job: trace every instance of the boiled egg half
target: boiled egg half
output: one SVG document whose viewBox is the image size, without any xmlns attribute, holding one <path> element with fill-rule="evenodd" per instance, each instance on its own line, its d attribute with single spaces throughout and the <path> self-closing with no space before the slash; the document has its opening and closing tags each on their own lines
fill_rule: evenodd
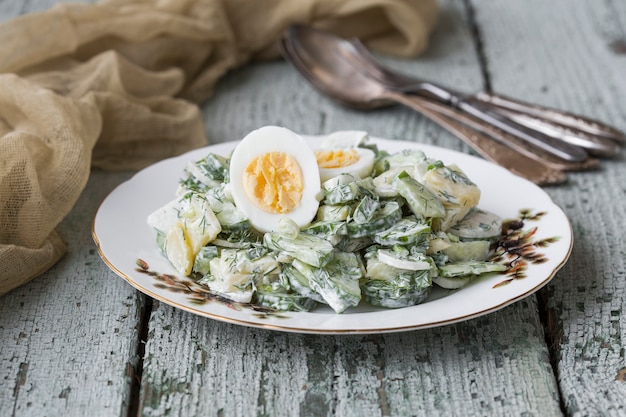
<svg viewBox="0 0 626 417">
<path fill-rule="evenodd" d="M 365 143 L 368 138 L 367 132 L 359 131 L 338 131 L 329 135 L 323 140 L 319 149 L 315 151 L 316 158 L 319 169 L 321 181 L 323 182 L 336 177 L 342 174 L 348 174 L 360 178 L 368 177 L 374 167 L 375 155 L 373 151 L 359 146 Z"/>
<path fill-rule="evenodd" d="M 276 126 L 265 126 L 249 133 L 235 148 L 230 158 L 230 177 L 233 199 L 236 205 L 246 216 L 253 227 L 260 232 L 269 232 L 275 230 L 280 219 L 286 217 L 292 220 L 301 228 L 309 224 L 317 213 L 321 188 L 320 176 L 315 155 L 304 139 L 299 135 L 285 128 Z"/>
</svg>

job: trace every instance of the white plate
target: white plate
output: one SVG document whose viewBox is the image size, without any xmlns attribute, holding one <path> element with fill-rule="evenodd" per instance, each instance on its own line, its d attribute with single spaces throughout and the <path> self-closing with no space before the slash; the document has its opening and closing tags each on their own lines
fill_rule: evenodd
<svg viewBox="0 0 626 417">
<path fill-rule="evenodd" d="M 201 158 L 210 152 L 227 156 L 237 143 L 231 142 L 196 150 L 180 156 L 162 161 L 143 170 L 117 188 L 103 201 L 96 214 L 93 226 L 93 236 L 102 258 L 110 268 L 136 288 L 149 296 L 183 310 L 218 320 L 243 325 L 291 332 L 329 334 L 378 333 L 427 328 L 465 320 L 493 312 L 532 294 L 549 282 L 569 257 L 573 242 L 572 229 L 567 217 L 542 189 L 500 167 L 482 159 L 450 150 L 408 142 L 379 139 L 371 139 L 381 149 L 391 152 L 412 148 L 422 149 L 427 156 L 441 160 L 447 164 L 455 163 L 480 187 L 482 194 L 479 207 L 497 214 L 506 219 L 520 218 L 520 210 L 526 209 L 538 218 L 523 220 L 523 227 L 519 232 L 535 231 L 523 240 L 527 245 L 523 268 L 518 269 L 518 274 L 493 274 L 476 279 L 469 285 L 457 291 L 445 291 L 439 288 L 433 290 L 429 299 L 420 305 L 398 309 L 380 309 L 364 304 L 338 315 L 324 305 L 311 312 L 273 312 L 251 306 L 234 303 L 213 296 L 187 278 L 180 277 L 159 251 L 155 242 L 155 232 L 146 222 L 147 216 L 173 198 L 179 180 L 187 163 Z M 312 147 L 319 142 L 319 138 L 306 137 Z"/>
</svg>

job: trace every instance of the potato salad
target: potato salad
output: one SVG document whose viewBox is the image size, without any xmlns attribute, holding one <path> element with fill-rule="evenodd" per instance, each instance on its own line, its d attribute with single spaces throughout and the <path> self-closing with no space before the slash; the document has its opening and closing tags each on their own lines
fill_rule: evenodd
<svg viewBox="0 0 626 417">
<path fill-rule="evenodd" d="M 432 159 L 419 150 L 406 150 L 391 154 L 370 143 L 366 131 L 339 131 L 320 139 L 319 148 L 314 149 L 299 135 L 283 127 L 265 126 L 250 133 L 236 146 L 231 155 L 208 154 L 200 160 L 190 161 L 173 200 L 148 216 L 147 223 L 155 229 L 157 246 L 180 274 L 191 277 L 211 291 L 234 301 L 249 302 L 282 311 L 309 311 L 324 303 L 338 314 L 363 302 L 379 307 L 398 308 L 425 302 L 434 284 L 448 289 L 460 289 L 478 274 L 505 271 L 506 266 L 488 261 L 503 228 L 499 216 L 479 208 L 480 190 L 458 166 Z"/>
</svg>

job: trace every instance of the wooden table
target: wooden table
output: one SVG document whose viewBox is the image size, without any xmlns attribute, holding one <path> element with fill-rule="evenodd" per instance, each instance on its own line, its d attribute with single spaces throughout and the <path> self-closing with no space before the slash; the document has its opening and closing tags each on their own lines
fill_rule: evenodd
<svg viewBox="0 0 626 417">
<path fill-rule="evenodd" d="M 626 222 L 626 167 L 622 156 L 603 162 L 599 171 L 570 174 L 568 184 L 545 189 L 571 220 L 575 241 L 571 259 L 549 284 L 538 293 L 497 312 L 465 322 L 432 329 L 380 335 L 336 336 L 301 335 L 244 327 L 195 316 L 146 297 L 115 275 L 100 259 L 91 236 L 92 220 L 101 200 L 115 187 L 133 174 L 94 171 L 83 195 L 59 229 L 70 247 L 66 257 L 44 275 L 0 299 L 0 416 L 115 416 L 140 415 L 217 416 L 491 416 L 626 416 L 626 251 L 624 233 Z M 427 53 L 415 60 L 386 59 L 389 65 L 468 92 L 485 89 L 594 117 L 626 131 L 626 2 L 580 0 L 480 2 L 441 0 L 442 17 Z M 375 136 L 422 142 L 470 153 L 466 145 L 436 125 L 409 110 L 399 107 L 366 113 L 343 108 L 317 93 L 284 61 L 252 65 L 233 72 L 220 82 L 217 93 L 202 109 L 212 143 L 241 139 L 250 130 L 269 124 L 280 124 L 302 133 L 317 134 L 342 129 L 365 129 Z M 53 0 L 22 2 L 0 1 L 0 20 L 51 7 Z"/>
</svg>

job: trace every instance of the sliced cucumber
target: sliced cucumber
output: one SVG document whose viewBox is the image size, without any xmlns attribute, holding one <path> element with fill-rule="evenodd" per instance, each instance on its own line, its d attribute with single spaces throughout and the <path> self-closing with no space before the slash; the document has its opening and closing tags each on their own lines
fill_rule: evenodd
<svg viewBox="0 0 626 417">
<path fill-rule="evenodd" d="M 368 195 L 365 195 L 357 205 L 352 216 L 352 220 L 356 223 L 361 224 L 370 222 L 373 218 L 380 206 L 379 200 Z"/>
<path fill-rule="evenodd" d="M 292 239 L 286 238 L 277 233 L 269 232 L 264 235 L 264 244 L 271 250 L 285 252 L 297 259 L 303 262 L 316 267 L 322 267 L 332 260 L 334 248 L 330 242 L 320 237 L 304 233 L 301 233 L 296 237 Z"/>
<path fill-rule="evenodd" d="M 373 183 L 375 187 L 375 192 L 381 197 L 386 198 L 395 197 L 399 194 L 392 185 L 393 179 L 395 177 L 401 172 L 404 171 L 409 172 L 413 167 L 404 166 L 390 169 L 381 173 L 373 178 Z"/>
<path fill-rule="evenodd" d="M 332 188 L 325 191 L 324 200 L 323 199 L 324 204 L 335 205 L 348 203 L 357 200 L 361 195 L 359 187 L 356 182 L 351 182 L 347 184 L 340 184 Z"/>
<path fill-rule="evenodd" d="M 317 302 L 327 304 L 321 295 L 311 288 L 311 285 L 308 278 L 298 270 L 290 264 L 285 264 L 282 268 L 292 290 L 304 297 L 312 299 Z"/>
<path fill-rule="evenodd" d="M 448 256 L 450 262 L 479 261 L 485 261 L 488 259 L 490 250 L 490 242 L 483 240 L 475 240 L 477 241 L 459 242 L 453 242 L 448 247 L 443 250 L 443 253 Z"/>
<path fill-rule="evenodd" d="M 236 207 L 226 188 L 224 184 L 209 190 L 204 194 L 212 210 L 215 214 L 223 229 L 227 231 L 238 231 L 248 229 L 250 228 L 250 224 L 247 218 L 240 209 Z"/>
<path fill-rule="evenodd" d="M 386 280 L 366 279 L 361 282 L 361 286 L 365 300 L 372 305 L 388 308 L 399 308 L 419 304 L 425 301 L 429 295 L 432 283 L 429 271 L 418 271 L 416 272 L 403 272 L 398 274 L 390 280 Z"/>
<path fill-rule="evenodd" d="M 219 251 L 217 247 L 213 245 L 209 245 L 202 248 L 198 253 L 195 258 L 192 270 L 197 273 L 205 275 L 210 273 L 210 261 L 214 258 L 219 257 Z"/>
<path fill-rule="evenodd" d="M 394 201 L 390 201 L 385 204 L 375 215 L 369 223 L 359 223 L 351 222 L 347 223 L 347 232 L 349 237 L 356 238 L 373 236 L 378 233 L 388 229 L 396 223 L 402 218 L 402 211 L 400 205 Z"/>
<path fill-rule="evenodd" d="M 502 220 L 498 215 L 478 208 L 474 208 L 458 223 L 450 228 L 449 232 L 464 240 L 482 239 L 489 240 L 494 240 L 499 238 L 502 230 Z"/>
<path fill-rule="evenodd" d="M 320 237 L 327 240 L 332 241 L 334 237 L 348 234 L 347 233 L 346 226 L 346 222 L 342 221 L 317 221 L 308 226 L 302 230 L 302 233 L 310 234 L 316 236 Z"/>
<path fill-rule="evenodd" d="M 433 230 L 438 231 L 447 232 L 459 222 L 471 211 L 472 207 L 470 206 L 453 206 L 451 207 L 445 207 L 446 215 L 442 218 L 433 219 L 432 224 Z"/>
<path fill-rule="evenodd" d="M 355 253 L 360 251 L 370 246 L 373 242 L 370 237 L 362 237 L 354 238 L 346 236 L 343 236 L 341 240 L 340 240 L 335 244 L 335 248 L 340 251 L 345 252 Z"/>
<path fill-rule="evenodd" d="M 361 292 L 358 278 L 361 276 L 359 271 L 358 276 L 354 274 L 356 265 L 352 265 L 352 262 L 348 262 L 349 257 L 335 257 L 334 260 L 323 268 L 315 268 L 296 259 L 293 260 L 293 265 L 308 281 L 311 289 L 318 293 L 331 308 L 337 313 L 342 313 L 348 308 L 358 305 L 361 299 Z"/>
<path fill-rule="evenodd" d="M 439 271 L 438 275 L 442 277 L 449 278 L 470 275 L 479 275 L 491 272 L 503 272 L 508 268 L 504 265 L 499 263 L 489 262 L 468 261 L 462 262 L 449 263 L 438 267 Z"/>
<path fill-rule="evenodd" d="M 199 183 L 204 185 L 209 188 L 214 188 L 219 186 L 223 181 L 215 180 L 208 175 L 207 171 L 201 167 L 198 163 L 194 162 L 189 162 L 187 165 L 186 170 L 190 177 Z"/>
<path fill-rule="evenodd" d="M 424 152 L 420 150 L 411 150 L 407 149 L 390 155 L 383 156 L 376 162 L 375 167 L 376 173 L 379 174 L 385 171 L 398 167 L 411 167 L 416 166 L 427 159 L 427 158 Z"/>
<path fill-rule="evenodd" d="M 213 153 L 209 153 L 203 158 L 197 161 L 193 164 L 202 175 L 204 177 L 209 178 L 213 181 L 219 183 L 229 182 L 229 160 L 222 156 Z"/>
<path fill-rule="evenodd" d="M 316 307 L 319 304 L 314 300 L 296 293 L 290 293 L 271 291 L 266 292 L 261 289 L 257 289 L 255 296 L 256 300 L 255 301 L 258 305 L 281 311 L 310 311 Z"/>
<path fill-rule="evenodd" d="M 415 271 L 422 270 L 428 270 L 434 267 L 434 262 L 427 256 L 423 254 L 418 254 L 422 256 L 410 255 L 408 249 L 405 254 L 397 250 L 383 249 L 379 249 L 377 253 L 378 259 L 381 262 L 390 266 L 400 269 Z"/>
<path fill-rule="evenodd" d="M 414 218 L 403 218 L 395 223 L 389 228 L 374 235 L 374 241 L 381 245 L 394 245 L 398 244 L 405 245 L 410 245 L 423 239 L 424 234 L 430 233 L 430 226 Z"/>
<path fill-rule="evenodd" d="M 464 275 L 466 276 L 455 277 L 451 278 L 439 276 L 431 278 L 434 283 L 443 288 L 453 290 L 461 288 L 467 285 L 471 280 L 471 276 Z"/>
</svg>

